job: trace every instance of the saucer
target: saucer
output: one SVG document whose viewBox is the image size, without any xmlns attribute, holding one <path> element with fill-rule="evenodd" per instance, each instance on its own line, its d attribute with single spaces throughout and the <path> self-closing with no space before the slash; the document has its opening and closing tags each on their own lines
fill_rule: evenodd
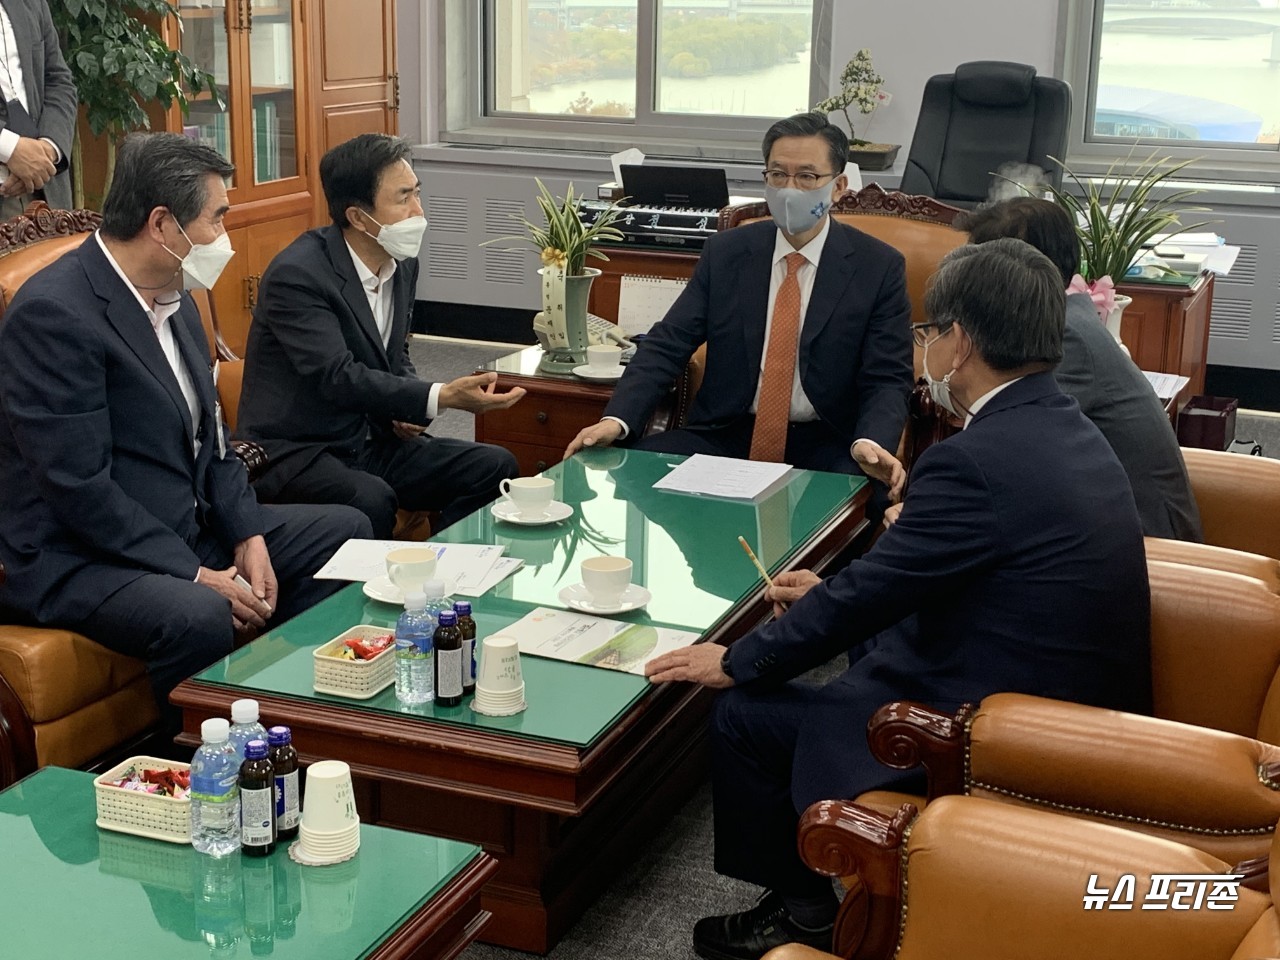
<svg viewBox="0 0 1280 960">
<path fill-rule="evenodd" d="M 601 605 L 592 601 L 584 584 L 578 583 L 560 590 L 558 597 L 561 601 L 573 609 L 592 614 L 614 614 L 643 609 L 652 598 L 651 593 L 645 588 L 636 584 L 630 584 L 622 593 L 617 604 Z"/>
<path fill-rule="evenodd" d="M 488 716 L 499 717 L 512 716 L 527 709 L 527 703 L 522 699 L 518 704 L 508 705 L 486 706 L 473 700 L 471 705 L 474 712 Z"/>
<path fill-rule="evenodd" d="M 358 851 L 358 847 L 347 854 L 332 858 L 314 858 L 310 856 L 302 848 L 301 841 L 295 841 L 288 847 L 288 853 L 291 859 L 300 864 L 310 866 L 324 866 L 347 861 L 354 857 Z"/>
<path fill-rule="evenodd" d="M 362 586 L 363 593 L 371 599 L 381 602 L 399 606 L 403 606 L 404 600 L 403 594 L 400 588 L 391 582 L 390 578 L 385 575 L 366 582 Z M 456 582 L 451 579 L 444 580 L 446 597 L 453 595 L 456 589 Z"/>
<path fill-rule="evenodd" d="M 497 519 L 519 525 L 528 525 L 532 526 L 543 525 L 567 519 L 573 515 L 573 507 L 568 504 L 558 501 L 552 501 L 544 514 L 536 518 L 528 518 L 518 515 L 515 505 L 511 500 L 500 500 L 491 505 L 491 513 Z"/>
<path fill-rule="evenodd" d="M 581 365 L 572 369 L 573 374 L 587 380 L 611 382 L 621 378 L 626 369 L 623 365 L 619 365 L 608 371 L 600 371 L 594 370 L 588 365 Z"/>
</svg>

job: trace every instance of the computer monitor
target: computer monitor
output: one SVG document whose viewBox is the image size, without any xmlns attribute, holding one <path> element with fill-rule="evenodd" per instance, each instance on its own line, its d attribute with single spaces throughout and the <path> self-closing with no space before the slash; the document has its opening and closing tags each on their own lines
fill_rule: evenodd
<svg viewBox="0 0 1280 960">
<path fill-rule="evenodd" d="M 660 207 L 678 207 L 719 210 L 728 204 L 729 198 L 726 174 L 723 168 L 680 166 L 667 166 L 650 164 L 634 165 L 622 164 L 620 168 L 625 196 L 629 205 Z"/>
</svg>

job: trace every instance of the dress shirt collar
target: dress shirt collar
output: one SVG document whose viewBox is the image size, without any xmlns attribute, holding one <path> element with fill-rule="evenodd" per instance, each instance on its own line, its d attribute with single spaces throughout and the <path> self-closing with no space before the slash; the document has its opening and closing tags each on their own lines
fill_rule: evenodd
<svg viewBox="0 0 1280 960">
<path fill-rule="evenodd" d="M 800 249 L 796 250 L 785 237 L 781 229 L 777 230 L 773 256 L 771 262 L 774 267 L 791 253 L 800 252 L 816 268 L 820 260 L 825 243 L 830 231 L 831 218 L 828 214 L 824 219 L 823 226 L 817 235 Z"/>
<path fill-rule="evenodd" d="M 127 276 L 113 256 L 103 240 L 99 231 L 95 231 L 94 236 L 107 260 L 125 285 L 132 292 L 154 329 L 158 332 L 166 321 L 178 311 L 181 305 L 181 293 L 171 302 L 163 303 L 157 302 L 154 309 L 149 307 L 139 291 Z"/>
<path fill-rule="evenodd" d="M 390 257 L 376 275 L 370 270 L 348 241 L 346 245 L 350 254 L 359 279 L 365 290 L 370 293 L 377 293 L 381 286 L 389 280 L 395 272 L 397 267 L 397 261 Z"/>
<path fill-rule="evenodd" d="M 987 403 L 999 393 L 1008 387 L 1024 378 L 1018 377 L 1000 384 L 981 396 L 974 402 L 966 416 L 964 427 L 967 428 L 973 419 Z"/>
</svg>

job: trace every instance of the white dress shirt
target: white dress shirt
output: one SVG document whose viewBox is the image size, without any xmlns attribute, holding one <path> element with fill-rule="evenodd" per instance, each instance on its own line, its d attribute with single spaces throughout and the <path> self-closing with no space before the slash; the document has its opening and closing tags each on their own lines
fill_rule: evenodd
<svg viewBox="0 0 1280 960">
<path fill-rule="evenodd" d="M 30 113 L 30 107 L 16 39 L 7 11 L 0 4 L 0 95 L 6 101 L 13 99 L 19 101 Z M 18 134 L 7 128 L 0 130 L 0 184 L 8 177 L 8 168 L 3 166 L 10 158 L 20 139 Z M 61 160 L 61 152 L 51 139 L 41 138 L 54 147 L 56 162 Z"/>
<path fill-rule="evenodd" d="M 393 288 L 391 282 L 398 266 L 397 262 L 393 257 L 382 267 L 378 274 L 374 274 L 363 261 L 351 245 L 346 243 L 359 279 L 364 290 L 385 350 L 389 350 L 389 338 L 391 333 L 394 304 Z M 438 415 L 438 399 L 442 384 L 432 384 L 429 394 L 426 413 L 427 419 L 435 419 Z"/>
<path fill-rule="evenodd" d="M 193 441 L 193 457 L 198 456 L 202 444 L 198 437 L 201 409 L 193 378 L 181 356 L 170 320 L 178 312 L 181 302 L 180 297 L 171 303 L 157 304 L 154 310 L 148 307 L 145 300 L 123 271 L 106 246 L 99 234 L 95 233 L 95 238 L 111 266 L 134 295 L 152 325 L 163 352 L 176 378 L 191 417 Z"/>
<path fill-rule="evenodd" d="M 965 417 L 964 428 L 967 428 L 972 420 L 989 401 L 1006 388 L 1019 381 L 1023 377 L 1019 377 L 1012 380 L 1007 381 L 998 385 L 981 396 L 973 403 Z"/>
</svg>

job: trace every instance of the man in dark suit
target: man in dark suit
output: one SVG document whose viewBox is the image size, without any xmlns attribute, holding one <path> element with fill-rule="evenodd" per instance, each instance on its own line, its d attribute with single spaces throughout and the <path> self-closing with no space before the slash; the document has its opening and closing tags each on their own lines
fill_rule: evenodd
<svg viewBox="0 0 1280 960">
<path fill-rule="evenodd" d="M 581 431 L 565 452 L 630 438 L 642 449 L 780 461 L 810 469 L 850 473 L 860 472 L 850 447 L 864 437 L 889 450 L 897 449 L 912 384 L 912 354 L 903 256 L 891 247 L 831 218 L 827 210 L 846 189 L 847 137 L 821 114 L 811 112 L 774 123 L 764 138 L 766 195 L 774 221 L 731 229 L 709 239 L 688 286 L 665 317 L 642 342 L 599 422 Z M 684 428 L 638 440 L 655 408 L 700 344 L 707 343 L 706 373 Z"/>
<path fill-rule="evenodd" d="M 1203 534 L 1198 510 L 1176 436 L 1161 403 L 1145 376 L 1106 329 L 1088 295 L 1076 293 L 1067 295 L 1063 359 L 1054 372 L 1059 386 L 1078 401 L 1082 412 L 1099 428 L 1119 459 L 1129 479 L 1146 536 L 1203 542 Z M 1008 200 L 968 213 L 956 226 L 967 231 L 973 244 L 1008 236 L 1024 240 L 1047 255 L 1059 269 L 1066 287 L 1080 268 L 1079 243 L 1069 215 L 1061 205 L 1045 200 L 1025 197 Z"/>
<path fill-rule="evenodd" d="M 0 556 L 8 573 L 0 589 L 0 605 L 36 623 L 73 629 L 114 650 L 144 659 L 161 708 L 172 686 L 232 650 L 233 635 L 293 616 L 338 588 L 339 582 L 312 580 L 313 574 L 347 538 L 370 535 L 366 518 L 352 509 L 260 508 L 249 488 L 245 468 L 227 443 L 210 369 L 209 350 L 197 308 L 183 289 L 210 288 L 233 253 L 221 221 L 228 207 L 225 180 L 234 169 L 214 151 L 176 134 L 135 134 L 122 144 L 100 231 L 22 284 L 0 327 Z"/>
<path fill-rule="evenodd" d="M 370 518 L 377 538 L 391 537 L 398 508 L 441 511 L 444 527 L 496 498 L 501 480 L 518 475 L 514 456 L 501 447 L 424 435 L 427 424 L 444 408 L 479 412 L 510 407 L 524 395 L 524 389 L 493 393 L 496 374 L 479 374 L 440 384 L 419 380 L 407 350 L 418 274 L 417 254 L 426 225 L 407 141 L 379 134 L 363 134 L 330 150 L 321 160 L 320 175 L 333 224 L 304 234 L 277 255 L 264 274 L 249 335 L 237 433 L 264 446 L 271 462 L 255 485 L 260 499 L 275 503 L 337 503 L 354 505 Z"/>
<path fill-rule="evenodd" d="M 7 218 L 21 213 L 27 204 L 40 195 L 54 208 L 71 208 L 72 198 L 67 170 L 79 100 L 72 75 L 65 63 L 46 0 L 0 0 L 0 147 L 0 217 Z"/>
<path fill-rule="evenodd" d="M 966 419 L 966 430 L 928 449 L 917 463 L 900 518 L 865 556 L 824 581 L 806 570 L 781 574 L 767 596 L 791 608 L 727 649 L 703 643 L 656 658 L 645 668 L 652 681 L 688 680 L 727 690 L 717 700 L 712 725 L 717 870 L 770 888 L 757 907 L 743 913 L 698 921 L 694 947 L 705 958 L 754 958 L 787 939 L 828 947 L 836 904 L 828 879 L 809 873 L 797 855 L 795 833 L 799 814 L 817 799 L 855 797 L 864 790 L 902 785 L 904 775 L 876 764 L 862 734 L 875 709 L 903 697 L 948 710 L 999 691 L 1021 692 L 1128 710 L 1150 710 L 1149 596 L 1141 531 L 1122 468 L 1102 436 L 1055 383 L 1051 370 L 1060 356 L 1065 304 L 1059 274 L 1049 259 L 1019 240 L 1000 240 L 956 250 L 944 260 L 926 297 L 928 321 L 916 326 L 934 399 Z M 853 651 L 848 671 L 821 689 L 785 682 L 843 650 Z"/>
</svg>

